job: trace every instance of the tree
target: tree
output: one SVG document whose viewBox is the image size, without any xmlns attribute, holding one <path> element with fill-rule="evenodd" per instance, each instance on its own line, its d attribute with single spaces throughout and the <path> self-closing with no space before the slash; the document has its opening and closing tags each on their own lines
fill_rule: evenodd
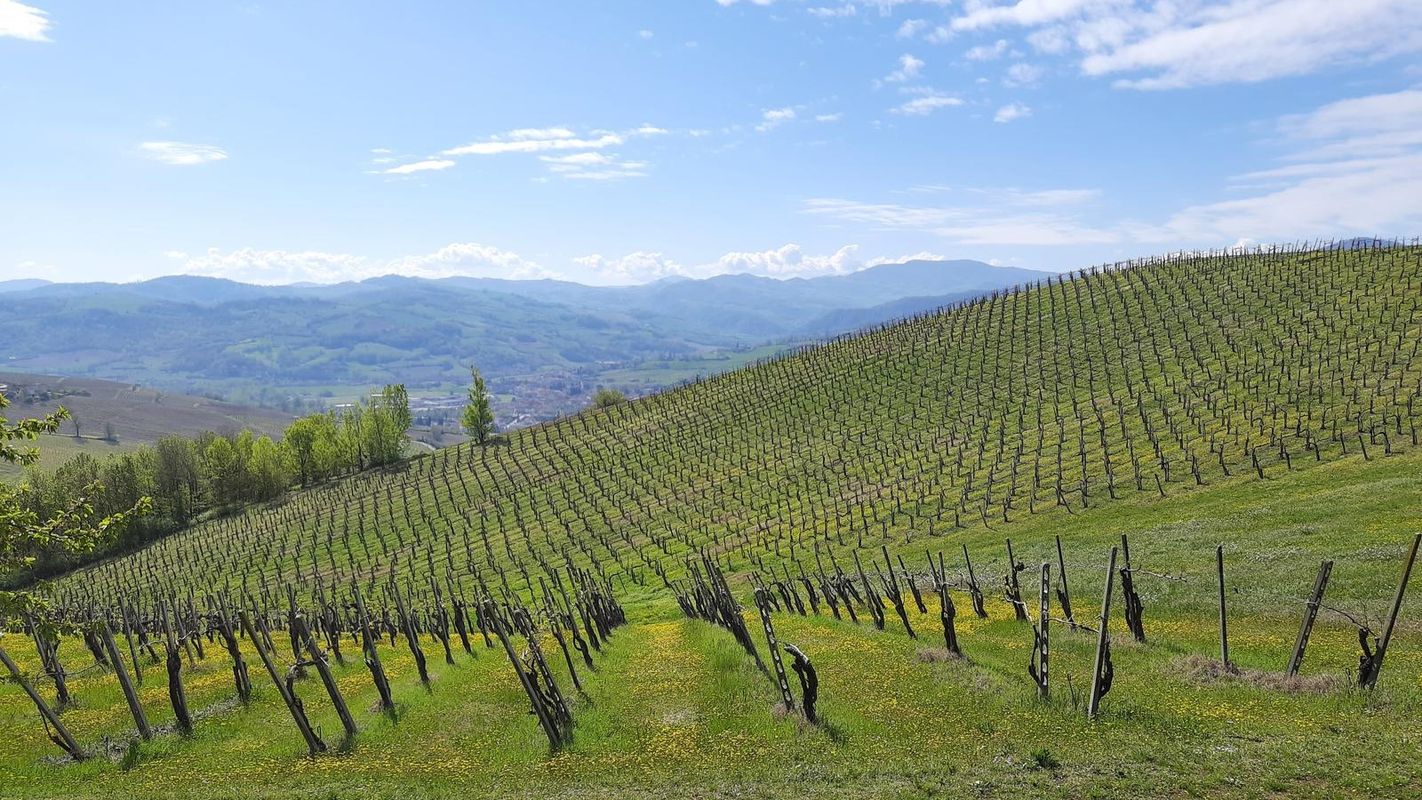
<svg viewBox="0 0 1422 800">
<path fill-rule="evenodd" d="M 626 396 L 620 391 L 610 388 L 604 387 L 598 389 L 593 398 L 592 403 L 592 407 L 598 409 L 607 408 L 621 403 L 626 400 Z"/>
<path fill-rule="evenodd" d="M 20 492 L 7 484 L 0 482 L 0 575 L 7 575 L 30 566 L 45 549 L 60 548 L 70 552 L 84 552 L 92 549 L 115 534 L 130 515 L 146 513 L 148 504 L 145 498 L 127 511 L 100 518 L 94 512 L 92 499 L 102 492 L 102 483 L 89 484 L 83 494 L 70 500 L 65 507 L 44 516 L 21 502 Z M 0 461 L 30 466 L 38 460 L 38 451 L 19 444 L 36 438 L 40 433 L 54 433 L 69 414 L 63 407 L 44 418 L 23 419 L 12 425 L 0 415 Z M 21 591 L 0 591 L 0 620 L 32 614 L 43 608 L 43 601 L 32 593 Z M 0 392 L 0 411 L 9 406 L 9 400 Z"/>
<path fill-rule="evenodd" d="M 463 430 L 478 444 L 483 445 L 487 443 L 494 430 L 494 417 L 486 384 L 477 367 L 470 366 L 471 385 L 468 391 L 468 400 L 461 418 Z"/>
</svg>

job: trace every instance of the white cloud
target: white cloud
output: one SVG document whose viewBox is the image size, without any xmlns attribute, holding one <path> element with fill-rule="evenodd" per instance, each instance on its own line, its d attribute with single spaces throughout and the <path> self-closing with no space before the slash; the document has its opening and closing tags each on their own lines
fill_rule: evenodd
<svg viewBox="0 0 1422 800">
<path fill-rule="evenodd" d="M 862 263 L 854 257 L 859 245 L 846 245 L 830 255 L 818 256 L 806 255 L 798 244 L 791 243 L 776 249 L 756 252 L 732 252 L 724 255 L 712 266 L 717 273 L 746 273 L 778 278 L 819 276 L 852 272 L 862 267 Z"/>
<path fill-rule="evenodd" d="M 899 67 L 882 80 L 889 83 L 905 82 L 915 79 L 921 74 L 925 62 L 908 53 L 900 56 L 898 61 Z"/>
<path fill-rule="evenodd" d="M 815 115 L 815 121 L 822 123 L 828 123 L 837 122 L 843 119 L 844 114 L 840 112 Z"/>
<path fill-rule="evenodd" d="M 624 144 L 626 140 L 623 135 L 607 131 L 580 136 L 565 128 L 519 129 L 500 136 L 493 136 L 486 140 L 473 142 L 441 151 L 442 156 L 493 155 L 513 153 L 534 153 L 552 150 L 578 150 L 599 149 Z"/>
<path fill-rule="evenodd" d="M 141 143 L 138 147 L 140 154 L 145 158 L 170 165 L 187 166 L 198 165 L 227 159 L 228 155 L 224 149 L 214 145 L 200 144 L 172 141 L 150 141 Z"/>
<path fill-rule="evenodd" d="M 682 265 L 659 252 L 644 252 L 638 251 L 619 258 L 609 258 L 596 254 L 574 258 L 575 263 L 590 270 L 597 275 L 601 282 L 616 284 L 632 284 L 649 282 L 672 276 L 688 276 L 687 271 Z"/>
<path fill-rule="evenodd" d="M 1032 111 L 1029 106 L 1019 103 L 1013 103 L 1003 106 L 998 109 L 994 116 L 994 122 L 999 123 L 1006 123 L 1031 116 Z"/>
<path fill-rule="evenodd" d="M 807 8 L 806 12 L 812 16 L 824 19 L 845 18 L 857 15 L 857 7 L 852 4 L 846 4 L 838 6 L 819 6 Z"/>
<path fill-rule="evenodd" d="M 639 38 L 646 40 L 652 39 L 655 35 L 653 31 L 644 29 L 638 31 Z"/>
<path fill-rule="evenodd" d="M 966 51 L 964 55 L 968 60 L 979 61 L 993 60 L 1002 56 L 1007 52 L 1010 43 L 1005 39 L 999 39 L 992 44 L 975 46 Z"/>
<path fill-rule="evenodd" d="M 926 252 L 896 257 L 877 257 L 867 260 L 858 258 L 859 245 L 848 244 L 829 254 L 807 254 L 799 244 L 789 243 L 780 247 L 758 251 L 734 251 L 725 253 L 714 261 L 693 265 L 686 265 L 659 252 L 638 251 L 619 258 L 610 258 L 595 254 L 572 259 L 575 263 L 591 271 L 600 283 L 621 284 L 643 283 L 669 277 L 705 278 L 725 274 L 749 274 L 780 279 L 846 274 L 886 263 L 900 263 L 910 260 L 943 260 L 942 256 Z"/>
<path fill-rule="evenodd" d="M 1248 196 L 1189 207 L 1171 216 L 1163 225 L 1143 229 L 1140 234 L 1145 241 L 1221 241 L 1239 238 L 1270 240 L 1366 235 L 1410 234 L 1422 227 L 1422 90 L 1416 89 L 1341 100 L 1321 107 L 1308 114 L 1283 117 L 1277 124 L 1286 151 L 1280 156 L 1284 166 L 1241 174 L 1235 178 L 1236 188 L 1256 192 Z"/>
<path fill-rule="evenodd" d="M 950 193 L 959 191 L 972 201 L 949 205 L 908 205 L 889 203 L 873 203 L 837 198 L 814 198 L 805 202 L 803 211 L 809 214 L 867 226 L 874 230 L 928 233 L 958 244 L 979 245 L 1064 245 L 1113 243 L 1123 238 L 1119 232 L 1091 225 L 1083 220 L 1080 207 L 1098 196 L 1094 190 L 1063 190 L 1025 191 L 1017 189 L 974 189 L 954 190 L 942 187 L 928 188 L 931 193 Z"/>
<path fill-rule="evenodd" d="M 622 160 L 618 157 L 597 152 L 583 152 L 564 156 L 539 156 L 540 160 L 546 164 L 549 171 L 567 179 L 582 180 L 615 180 L 633 177 L 644 177 L 649 166 L 647 162 Z"/>
<path fill-rule="evenodd" d="M 1016 2 L 971 2 L 949 23 L 955 31 L 976 31 L 1011 26 L 1033 29 L 1026 39 L 1041 52 L 1057 54 L 1077 50 L 1082 72 L 1090 76 L 1117 76 L 1116 86 L 1137 89 L 1165 89 L 1234 82 L 1250 82 L 1314 72 L 1337 64 L 1362 63 L 1422 50 L 1422 14 L 1418 14 L 1416 0 L 1174 0 L 1020 0 Z"/>
<path fill-rule="evenodd" d="M 15 0 L 0 0 L 0 38 L 10 37 L 37 42 L 46 42 L 51 41 L 46 34 L 51 25 L 46 11 L 20 3 Z"/>
<path fill-rule="evenodd" d="M 895 33 L 898 38 L 913 38 L 931 25 L 928 21 L 921 19 L 910 19 L 903 21 Z"/>
<path fill-rule="evenodd" d="M 444 159 L 429 159 L 393 167 L 383 170 L 384 174 L 405 175 L 425 171 L 434 171 L 447 169 L 455 165 L 455 161 Z M 376 159 L 377 163 L 385 159 Z"/>
<path fill-rule="evenodd" d="M 919 95 L 890 110 L 894 113 L 913 116 L 922 116 L 931 114 L 938 109 L 964 105 L 963 101 L 959 98 L 941 93 L 936 90 L 928 89 L 915 92 Z"/>
<path fill-rule="evenodd" d="M 763 133 L 775 129 L 786 122 L 794 120 L 797 116 L 796 109 L 789 107 L 774 109 L 763 110 L 761 122 L 755 126 L 755 130 Z"/>
<path fill-rule="evenodd" d="M 182 273 L 224 278 L 259 284 L 281 284 L 307 282 L 327 284 L 393 274 L 429 278 L 460 276 L 514 278 L 553 277 L 553 273 L 515 253 L 476 243 L 457 243 L 448 245 L 432 253 L 379 261 L 356 255 L 311 251 L 263 250 L 248 248 L 224 252 L 213 247 L 200 256 L 190 256 L 180 251 L 171 251 L 166 255 L 182 262 Z"/>
<path fill-rule="evenodd" d="M 1003 79 L 1003 84 L 1010 87 L 1029 86 L 1035 85 L 1043 75 L 1044 71 L 1041 67 L 1026 63 L 1016 63 L 1009 67 Z"/>
</svg>

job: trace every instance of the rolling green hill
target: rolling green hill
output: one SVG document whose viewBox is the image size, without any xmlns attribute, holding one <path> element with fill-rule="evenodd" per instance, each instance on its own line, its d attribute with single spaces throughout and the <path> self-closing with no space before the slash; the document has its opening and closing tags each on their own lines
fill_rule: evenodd
<svg viewBox="0 0 1422 800">
<path fill-rule="evenodd" d="M 194 706 L 211 710 L 188 739 L 166 736 L 112 758 L 59 767 L 22 694 L 0 693 L 0 725 L 12 732 L 0 756 L 24 796 L 588 796 L 1161 796 L 1409 796 L 1422 778 L 1422 754 L 1412 722 L 1422 705 L 1422 591 L 1413 586 L 1376 689 L 1355 688 L 1359 620 L 1377 635 L 1422 507 L 1415 397 L 1422 388 L 1422 248 L 1343 247 L 1179 258 L 1115 266 L 986 297 L 632 402 L 513 433 L 495 446 L 451 448 L 195 527 L 132 555 L 68 575 L 49 590 L 68 609 L 223 591 L 280 608 L 287 587 L 313 609 L 324 599 L 400 597 L 439 614 L 433 587 L 521 599 L 550 621 L 558 604 L 545 592 L 573 567 L 605 575 L 631 621 L 610 637 L 576 695 L 557 656 L 557 678 L 573 701 L 572 742 L 551 756 L 506 658 L 496 649 L 438 664 L 430 616 L 424 629 L 436 680 L 422 690 L 404 646 L 383 648 L 402 710 L 394 718 L 364 712 L 375 692 L 357 660 L 338 671 L 363 729 L 346 751 L 309 760 L 269 682 L 250 706 L 233 705 L 229 666 L 214 654 L 186 668 Z M 800 645 L 820 668 L 821 724 L 774 709 L 780 694 L 724 629 L 682 618 L 674 598 L 701 557 L 727 572 L 761 652 L 767 652 L 750 599 L 753 583 L 866 566 L 858 619 L 775 612 L 779 640 Z M 1036 620 L 1036 564 L 1047 564 L 1061 587 L 1054 537 L 1060 536 L 1076 622 L 1098 627 L 1108 550 L 1129 535 L 1133 583 L 1144 605 L 1144 642 L 1131 640 L 1114 605 L 1114 683 L 1096 722 L 1084 718 L 1095 636 L 1054 620 L 1051 699 L 1039 700 L 1027 672 L 1034 634 L 1001 596 L 1011 577 L 1003 539 L 1012 539 L 1029 616 Z M 112 681 L 86 674 L 71 725 L 90 744 L 131 729 Z M 1281 676 L 1319 560 L 1338 564 L 1301 678 Z M 943 554 L 951 575 L 964 658 L 946 654 L 924 553 Z M 887 572 L 924 586 L 924 611 L 906 603 L 917 641 L 871 588 L 885 552 L 906 559 Z M 1215 545 L 1224 545 L 1232 672 L 1217 660 Z M 314 681 L 298 688 L 327 733 L 340 727 Z M 988 619 L 976 619 L 969 604 L 967 553 L 986 594 Z M 164 716 L 161 669 L 143 702 Z M 191 781 L 222 773 L 232 786 Z M 876 603 L 888 624 L 869 624 Z"/>
<path fill-rule="evenodd" d="M 649 360 L 682 362 L 681 375 L 706 357 L 774 342 L 813 340 L 924 309 L 894 305 L 905 298 L 931 296 L 948 302 L 1040 278 L 1044 273 L 966 261 L 912 262 L 879 266 L 843 276 L 784 280 L 730 274 L 703 280 L 666 280 L 643 286 L 593 287 L 568 282 L 455 278 L 430 280 L 391 276 L 327 286 L 256 286 L 209 278 L 173 276 L 129 284 L 7 284 L 7 314 L 0 316 L 0 361 L 10 369 L 132 381 L 195 394 L 219 393 L 236 401 L 275 405 L 287 396 L 342 397 L 388 383 L 405 382 L 416 394 L 462 392 L 470 363 L 476 363 L 491 381 L 505 423 L 544 420 L 585 407 L 593 391 L 611 375 Z M 623 388 L 646 388 L 642 379 Z"/>
<path fill-rule="evenodd" d="M 52 376 L 0 371 L 0 385 L 15 405 L 8 410 L 12 416 L 43 416 L 64 405 L 72 414 L 59 433 L 43 437 L 36 445 L 40 451 L 42 467 L 52 469 L 82 451 L 96 457 L 127 451 L 170 434 L 194 436 L 204 431 L 228 432 L 247 429 L 278 436 L 294 416 L 273 409 L 226 403 L 209 398 L 165 392 L 139 385 L 95 379 Z M 20 468 L 0 463 L 0 480 L 22 475 Z M 77 420 L 79 436 L 74 435 Z"/>
</svg>

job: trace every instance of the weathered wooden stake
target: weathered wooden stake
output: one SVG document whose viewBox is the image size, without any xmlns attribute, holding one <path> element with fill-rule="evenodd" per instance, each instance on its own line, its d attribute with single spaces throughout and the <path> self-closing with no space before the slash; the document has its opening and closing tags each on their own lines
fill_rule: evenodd
<svg viewBox="0 0 1422 800">
<path fill-rule="evenodd" d="M 1103 686 L 1103 673 L 1108 657 L 1109 639 L 1108 630 L 1109 614 L 1116 570 L 1117 548 L 1113 547 L 1110 556 L 1099 624 L 1097 644 L 1095 654 L 1092 687 L 1087 710 L 1088 718 L 1095 719 L 1098 713 L 1102 696 L 1105 692 Z"/>
<path fill-rule="evenodd" d="M 1422 539 L 1422 532 L 1415 535 L 1407 557 L 1387 622 L 1377 648 L 1371 660 L 1371 668 L 1360 674 L 1360 685 L 1366 688 L 1372 688 L 1376 683 L 1405 594 L 1410 577 Z"/>
<path fill-rule="evenodd" d="M 1049 649 L 1050 595 L 1050 564 L 1042 563 L 1041 570 L 1039 620 L 1037 635 L 1038 667 L 1038 698 L 1046 702 L 1049 698 Z"/>
<path fill-rule="evenodd" d="M 1220 661 L 1227 669 L 1230 665 L 1227 634 L 1226 598 L 1224 571 L 1223 546 L 1222 544 L 1217 547 L 1216 553 L 1218 586 Z"/>
<path fill-rule="evenodd" d="M 139 736 L 145 741 L 152 739 L 152 731 L 141 705 L 140 700 L 117 648 L 111 629 L 106 619 L 100 618 L 98 625 L 98 631 L 108 655 L 130 711 L 134 719 Z"/>
<path fill-rule="evenodd" d="M 1057 596 L 1063 612 L 1064 617 L 1071 629 L 1075 630 L 1077 626 L 1071 606 L 1067 573 L 1065 567 L 1063 549 L 1060 537 L 1058 534 L 1055 539 L 1058 561 L 1058 583 Z"/>
<path fill-rule="evenodd" d="M 265 625 L 258 619 L 255 627 L 247 611 L 239 611 L 239 618 L 248 637 L 253 643 L 263 664 L 292 716 L 308 747 L 310 756 L 313 757 L 327 750 L 327 746 L 311 727 L 301 702 L 283 680 L 267 648 Z"/>
<path fill-rule="evenodd" d="M 160 616 L 166 639 L 166 669 L 168 680 L 168 694 L 175 713 L 177 728 L 183 736 L 191 735 L 193 724 L 187 705 L 186 693 L 181 681 L 182 653 L 173 629 L 175 620 L 170 618 L 170 610 L 168 601 L 165 597 L 160 606 Z"/>
<path fill-rule="evenodd" d="M 6 667 L 14 681 L 19 684 L 39 710 L 42 717 L 53 730 L 53 733 L 48 731 L 50 739 L 76 761 L 85 759 L 85 753 L 63 725 L 58 716 L 48 705 L 19 670 L 4 648 L 0 646 L 0 662 Z"/>
<path fill-rule="evenodd" d="M 380 697 L 379 710 L 387 712 L 393 711 L 394 705 L 388 680 L 383 669 L 377 649 L 379 637 L 373 630 L 358 585 L 352 580 L 352 593 L 355 598 L 361 631 L 361 636 L 365 663 L 370 671 Z"/>
<path fill-rule="evenodd" d="M 1301 667 L 1309 639 L 1330 577 L 1333 564 L 1333 560 L 1326 560 L 1321 563 L 1310 598 L 1307 602 L 1303 620 L 1286 672 L 1289 677 L 1295 676 Z"/>
<path fill-rule="evenodd" d="M 325 655 L 317 644 L 302 614 L 298 612 L 293 617 L 292 622 L 297 628 L 298 639 L 303 640 L 312 663 L 315 667 L 341 721 L 347 739 L 354 737 L 358 729 L 333 675 Z"/>
</svg>

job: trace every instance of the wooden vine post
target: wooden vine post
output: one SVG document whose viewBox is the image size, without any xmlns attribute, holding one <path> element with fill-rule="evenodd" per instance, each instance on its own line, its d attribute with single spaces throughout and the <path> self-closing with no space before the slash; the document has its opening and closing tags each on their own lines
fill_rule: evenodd
<svg viewBox="0 0 1422 800">
<path fill-rule="evenodd" d="M 373 629 L 358 585 L 352 580 L 352 592 L 356 603 L 365 663 L 371 674 L 379 695 L 379 709 L 384 712 L 393 712 L 394 706 L 390 686 L 378 653 L 378 636 Z"/>
<path fill-rule="evenodd" d="M 316 670 L 341 721 L 347 739 L 354 737 L 358 731 L 356 724 L 333 676 L 327 658 L 318 645 L 307 624 L 303 615 L 298 612 L 291 618 L 299 640 L 303 641 L 312 663 Z"/>
<path fill-rule="evenodd" d="M 1117 557 L 1117 549 L 1113 547 L 1110 554 L 1099 625 L 1097 643 L 1094 660 L 1092 687 L 1087 710 L 1087 717 L 1094 720 L 1098 714 L 1102 697 L 1109 689 L 1114 676 L 1114 671 L 1110 661 L 1108 627 L 1110 607 L 1112 597 Z"/>
<path fill-rule="evenodd" d="M 1049 640 L 1050 605 L 1050 564 L 1042 563 L 1040 573 L 1039 616 L 1037 624 L 1034 628 L 1034 644 L 1033 663 L 1029 665 L 1029 672 L 1036 682 L 1038 698 L 1043 701 L 1049 700 L 1049 657 L 1050 653 Z"/>
<path fill-rule="evenodd" d="M 1373 688 L 1376 683 L 1401 607 L 1419 548 L 1422 543 L 1422 532 L 1414 536 L 1393 601 L 1388 620 L 1373 656 L 1360 668 L 1359 684 L 1365 688 Z"/>
<path fill-rule="evenodd" d="M 1056 594 L 1065 619 L 1070 628 L 1074 631 L 1077 627 L 1070 601 L 1070 596 L 1062 544 L 1060 535 L 1055 535 L 1055 541 L 1057 554 L 1058 572 L 1058 586 Z"/>
<path fill-rule="evenodd" d="M 3 647 L 0 647 L 0 662 L 5 666 L 14 682 L 18 683 L 36 706 L 48 727 L 47 732 L 50 739 L 76 761 L 82 761 L 85 757 L 85 753 L 60 720 L 58 716 L 49 706 L 20 671 Z"/>
<path fill-rule="evenodd" d="M 1286 669 L 1287 676 L 1292 677 L 1296 675 L 1301 667 L 1312 630 L 1329 581 L 1333 564 L 1333 560 L 1326 560 L 1321 563 L 1311 594 L 1306 604 L 1305 612 L 1292 654 Z"/>
<path fill-rule="evenodd" d="M 258 619 L 255 626 L 248 612 L 243 610 L 238 613 L 242 626 L 258 653 L 259 657 L 292 716 L 308 747 L 309 755 L 313 758 L 327 750 L 327 746 L 312 728 L 300 700 L 283 680 L 268 650 L 266 626 Z"/>
<path fill-rule="evenodd" d="M 755 597 L 756 603 L 767 639 L 768 646 L 783 704 L 787 712 L 795 709 L 794 698 L 790 690 L 778 641 L 775 635 L 770 614 L 769 602 L 764 589 L 757 589 Z"/>
<path fill-rule="evenodd" d="M 96 627 L 108 656 L 140 736 L 145 741 L 152 739 L 152 731 L 143 709 L 137 693 L 115 643 L 112 631 L 107 620 L 101 617 L 98 621 Z"/>
<path fill-rule="evenodd" d="M 1226 608 L 1226 595 L 1224 571 L 1223 544 L 1217 546 L 1216 553 L 1216 560 L 1218 584 L 1218 597 L 1219 613 L 1218 617 L 1219 631 L 1220 658 L 1221 664 L 1228 668 L 1230 667 L 1228 647 Z"/>
</svg>

